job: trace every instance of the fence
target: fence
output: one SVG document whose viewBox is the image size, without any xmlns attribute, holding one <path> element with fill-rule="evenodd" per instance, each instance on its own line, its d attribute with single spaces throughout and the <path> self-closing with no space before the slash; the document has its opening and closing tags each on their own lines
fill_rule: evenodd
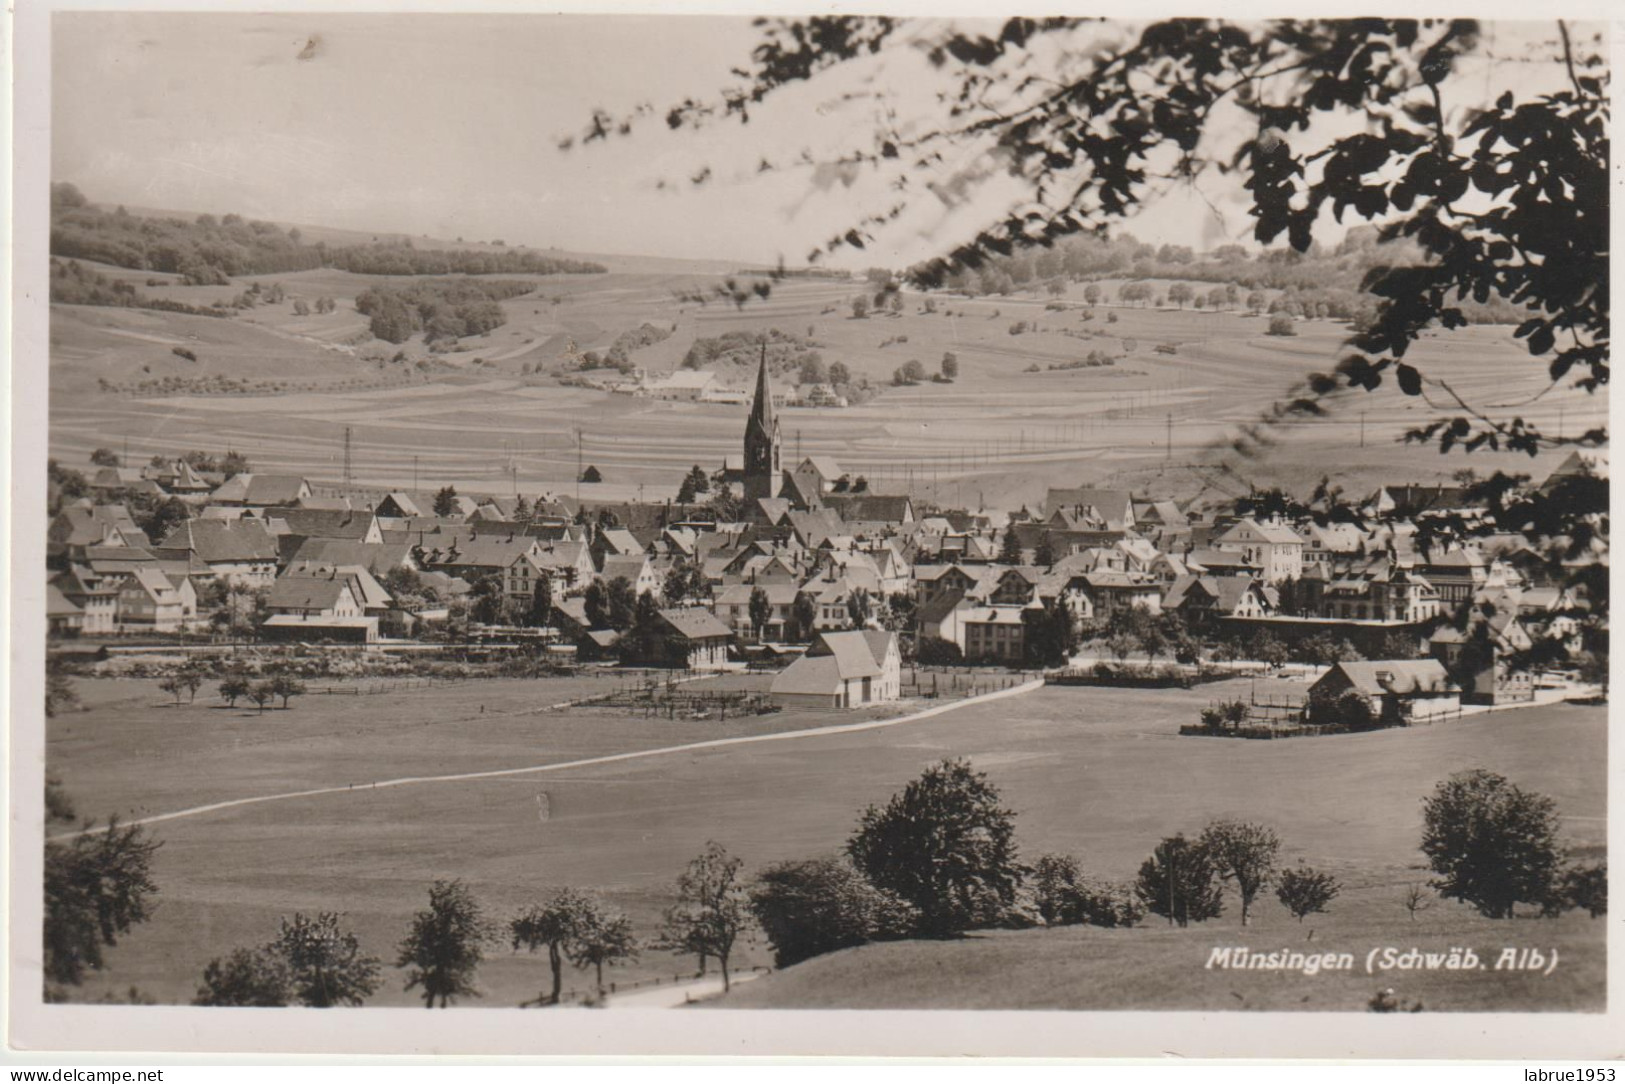
<svg viewBox="0 0 1625 1084">
<path fill-rule="evenodd" d="M 991 671 L 985 668 L 971 667 L 930 666 L 906 668 L 902 673 L 900 692 L 903 697 L 929 699 L 948 698 L 967 698 L 1010 688 L 1034 679 L 1040 672 L 1014 671 Z"/>
<path fill-rule="evenodd" d="M 461 678 L 413 677 L 344 685 L 321 687 L 307 686 L 307 695 L 343 695 L 358 696 L 402 692 L 436 687 L 465 684 L 469 679 Z"/>
</svg>

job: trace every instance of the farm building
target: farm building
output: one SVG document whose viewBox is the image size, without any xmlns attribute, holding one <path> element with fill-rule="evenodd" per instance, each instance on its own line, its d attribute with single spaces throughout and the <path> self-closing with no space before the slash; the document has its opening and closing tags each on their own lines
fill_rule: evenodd
<svg viewBox="0 0 1625 1084">
<path fill-rule="evenodd" d="M 1377 717 L 1391 723 L 1422 719 L 1457 711 L 1461 701 L 1459 690 L 1452 684 L 1442 662 L 1431 659 L 1383 660 L 1337 663 L 1309 688 L 1310 700 L 1336 700 L 1351 693 L 1363 699 Z"/>
<path fill-rule="evenodd" d="M 664 658 L 637 660 L 657 665 L 673 665 L 695 670 L 719 670 L 728 667 L 728 646 L 733 633 L 708 610 L 702 607 L 665 608 L 659 611 L 662 626 Z"/>
<path fill-rule="evenodd" d="M 787 708 L 848 708 L 897 700 L 900 695 L 900 654 L 895 633 L 877 630 L 826 632 L 813 647 L 775 678 L 770 693 L 775 703 Z"/>
</svg>

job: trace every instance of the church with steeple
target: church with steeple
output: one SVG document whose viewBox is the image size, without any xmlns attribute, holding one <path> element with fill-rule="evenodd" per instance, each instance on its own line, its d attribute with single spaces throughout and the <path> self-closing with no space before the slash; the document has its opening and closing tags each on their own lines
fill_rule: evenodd
<svg viewBox="0 0 1625 1084">
<path fill-rule="evenodd" d="M 754 400 L 745 431 L 744 450 L 743 489 L 746 501 L 779 497 L 783 484 L 782 450 L 780 427 L 774 408 L 768 370 L 766 350 L 764 345 L 755 390 Z"/>
</svg>

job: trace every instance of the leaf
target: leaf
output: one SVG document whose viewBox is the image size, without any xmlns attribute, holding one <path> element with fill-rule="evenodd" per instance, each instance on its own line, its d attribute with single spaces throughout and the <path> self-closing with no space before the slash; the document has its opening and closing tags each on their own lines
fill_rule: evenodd
<svg viewBox="0 0 1625 1084">
<path fill-rule="evenodd" d="M 1422 391 L 1422 378 L 1418 370 L 1409 364 L 1400 364 L 1395 371 L 1396 378 L 1403 393 L 1409 396 L 1419 396 Z"/>
</svg>

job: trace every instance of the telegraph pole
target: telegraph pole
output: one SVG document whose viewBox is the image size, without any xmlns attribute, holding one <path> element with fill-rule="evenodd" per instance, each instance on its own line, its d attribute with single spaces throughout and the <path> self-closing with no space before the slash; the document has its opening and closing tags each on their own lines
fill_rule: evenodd
<svg viewBox="0 0 1625 1084">
<path fill-rule="evenodd" d="M 1166 439 L 1165 460 L 1171 462 L 1172 412 L 1166 414 Z"/>
<path fill-rule="evenodd" d="M 343 483 L 347 496 L 351 487 L 352 479 L 352 452 L 351 448 L 352 436 L 352 430 L 350 426 L 346 426 L 344 430 L 343 449 Z"/>
<path fill-rule="evenodd" d="M 418 476 L 419 456 L 413 455 L 413 492 L 416 493 L 419 485 Z"/>
<path fill-rule="evenodd" d="M 577 452 L 577 465 L 575 494 L 579 513 L 580 488 L 582 473 L 582 432 L 579 426 L 575 429 Z"/>
<path fill-rule="evenodd" d="M 1359 415 L 1359 445 L 1361 448 L 1365 447 L 1365 422 L 1366 412 L 1362 411 Z"/>
</svg>

